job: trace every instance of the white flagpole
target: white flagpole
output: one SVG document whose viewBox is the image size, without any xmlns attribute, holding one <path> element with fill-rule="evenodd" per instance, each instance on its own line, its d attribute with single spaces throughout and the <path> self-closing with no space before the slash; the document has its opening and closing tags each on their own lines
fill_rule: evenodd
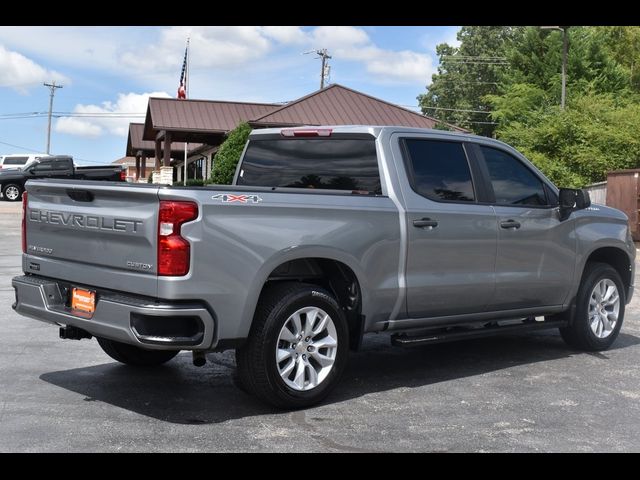
<svg viewBox="0 0 640 480">
<path fill-rule="evenodd" d="M 187 40 L 186 57 L 185 82 L 185 99 L 188 100 L 189 98 L 189 92 L 188 88 L 189 78 L 189 51 L 188 53 L 189 43 L 190 40 L 188 36 Z M 188 144 L 186 141 L 184 144 L 184 160 L 183 185 L 186 186 L 187 178 L 187 162 L 188 148 Z"/>
</svg>

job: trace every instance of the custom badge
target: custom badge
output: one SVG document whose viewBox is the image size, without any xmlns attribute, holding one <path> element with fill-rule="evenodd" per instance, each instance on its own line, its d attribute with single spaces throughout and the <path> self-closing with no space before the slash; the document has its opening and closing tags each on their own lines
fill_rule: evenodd
<svg viewBox="0 0 640 480">
<path fill-rule="evenodd" d="M 258 203 L 262 201 L 262 198 L 257 195 L 245 195 L 243 194 L 239 195 L 233 194 L 226 193 L 222 194 L 217 194 L 210 197 L 214 200 L 219 200 L 223 203 Z"/>
</svg>

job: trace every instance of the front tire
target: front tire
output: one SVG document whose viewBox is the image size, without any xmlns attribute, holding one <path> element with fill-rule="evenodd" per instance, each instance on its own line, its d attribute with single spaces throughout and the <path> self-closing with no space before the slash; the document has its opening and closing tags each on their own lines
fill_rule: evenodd
<svg viewBox="0 0 640 480">
<path fill-rule="evenodd" d="M 263 293 L 257 307 L 249 337 L 245 345 L 236 350 L 236 361 L 238 368 L 238 379 L 243 388 L 268 403 L 279 408 L 292 409 L 308 407 L 322 401 L 336 385 L 346 365 L 348 354 L 348 327 L 344 313 L 333 296 L 325 290 L 315 285 L 287 282 L 280 282 L 266 288 Z"/>
<path fill-rule="evenodd" d="M 155 366 L 163 364 L 174 358 L 179 352 L 179 350 L 149 350 L 103 338 L 98 337 L 97 340 L 104 352 L 116 361 L 132 366 Z"/>
<path fill-rule="evenodd" d="M 569 346 L 586 351 L 599 351 L 608 349 L 616 339 L 623 323 L 626 302 L 624 286 L 619 273 L 611 266 L 605 263 L 593 262 L 586 266 L 576 299 L 575 315 L 569 326 L 560 329 L 561 336 Z"/>
<path fill-rule="evenodd" d="M 15 184 L 6 184 L 2 189 L 3 198 L 8 201 L 17 201 L 21 200 L 23 189 L 19 185 Z"/>
</svg>

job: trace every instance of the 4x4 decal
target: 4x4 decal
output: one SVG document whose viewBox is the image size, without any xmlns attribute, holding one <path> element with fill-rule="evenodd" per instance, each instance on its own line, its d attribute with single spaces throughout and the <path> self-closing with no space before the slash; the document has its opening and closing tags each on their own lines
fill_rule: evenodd
<svg viewBox="0 0 640 480">
<path fill-rule="evenodd" d="M 257 195 L 240 195 L 224 193 L 225 194 L 217 194 L 210 197 L 214 200 L 219 200 L 223 203 L 232 203 L 236 202 L 241 203 L 258 203 L 262 201 L 262 198 Z"/>
</svg>

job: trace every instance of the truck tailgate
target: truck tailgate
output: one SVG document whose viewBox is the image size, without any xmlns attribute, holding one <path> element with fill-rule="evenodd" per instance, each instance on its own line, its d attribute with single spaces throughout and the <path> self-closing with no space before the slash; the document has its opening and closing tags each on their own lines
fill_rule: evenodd
<svg viewBox="0 0 640 480">
<path fill-rule="evenodd" d="M 26 235 L 27 253 L 24 257 L 23 268 L 25 272 L 69 281 L 87 285 L 153 296 L 157 295 L 157 234 L 158 186 L 122 184 L 118 185 L 103 182 L 54 180 L 31 181 L 27 184 L 28 200 L 26 219 Z"/>
</svg>

